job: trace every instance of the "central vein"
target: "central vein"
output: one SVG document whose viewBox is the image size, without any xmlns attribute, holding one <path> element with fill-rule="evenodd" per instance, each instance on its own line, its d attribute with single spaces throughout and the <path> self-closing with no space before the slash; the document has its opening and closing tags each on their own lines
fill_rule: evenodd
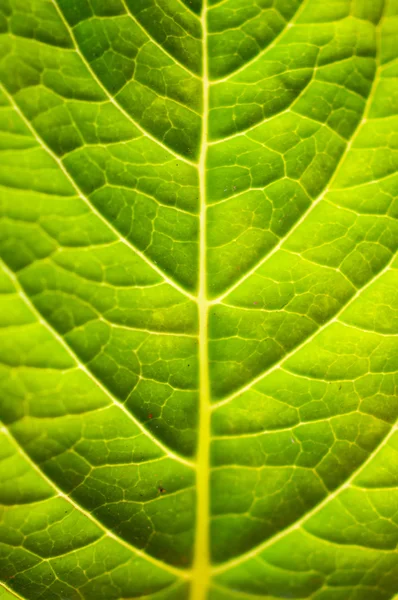
<svg viewBox="0 0 398 600">
<path fill-rule="evenodd" d="M 197 502 L 195 554 L 192 585 L 191 600 L 206 600 L 209 576 L 209 452 L 210 438 L 210 402 L 208 352 L 208 312 L 209 306 L 207 297 L 206 250 L 207 246 L 206 237 L 206 159 L 208 139 L 209 84 L 208 77 L 207 48 L 207 0 L 203 0 L 202 18 L 203 56 L 203 113 L 201 151 L 199 163 L 200 207 L 200 244 L 199 248 L 200 258 L 199 271 L 200 269 L 198 302 L 199 310 L 199 350 L 200 372 L 199 423 L 198 455 L 197 462 Z"/>
</svg>

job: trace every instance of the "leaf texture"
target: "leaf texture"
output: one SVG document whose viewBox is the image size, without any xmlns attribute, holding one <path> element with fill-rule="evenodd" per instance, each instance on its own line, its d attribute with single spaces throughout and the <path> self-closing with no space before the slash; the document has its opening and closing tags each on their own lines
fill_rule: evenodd
<svg viewBox="0 0 398 600">
<path fill-rule="evenodd" d="M 392 600 L 398 592 L 398 434 L 396 424 L 398 412 L 398 220 L 398 4 L 397 0 L 31 0 L 0 0 L 0 419 L 0 598 L 28 600 L 274 600 L 282 598 L 325 600 Z"/>
</svg>

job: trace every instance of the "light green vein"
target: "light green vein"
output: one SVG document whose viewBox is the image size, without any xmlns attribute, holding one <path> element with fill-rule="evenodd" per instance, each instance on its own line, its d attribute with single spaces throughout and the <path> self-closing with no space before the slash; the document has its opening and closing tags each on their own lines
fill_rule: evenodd
<svg viewBox="0 0 398 600">
<path fill-rule="evenodd" d="M 27 453 L 20 445 L 17 440 L 8 429 L 3 424 L 3 431 L 13 443 L 18 452 L 24 459 L 55 492 L 57 496 L 63 498 L 69 503 L 79 512 L 86 517 L 92 522 L 109 537 L 113 539 L 130 551 L 151 563 L 161 569 L 183 578 L 189 577 L 189 571 L 182 570 L 167 564 L 136 548 L 121 538 L 115 535 L 90 513 L 72 499 L 69 495 L 64 493 L 44 472 Z"/>
<path fill-rule="evenodd" d="M 10 103 L 26 125 L 40 146 L 52 157 L 69 181 L 81 200 L 91 209 L 92 213 L 96 215 L 113 233 L 117 240 L 121 242 L 127 246 L 144 261 L 166 281 L 170 285 L 182 294 L 196 302 L 196 298 L 171 278 L 161 269 L 149 259 L 115 228 L 95 207 L 80 189 L 64 165 L 61 159 L 48 147 L 19 107 L 10 93 L 1 84 L 0 88 L 8 99 Z"/>
<path fill-rule="evenodd" d="M 376 64 L 376 70 L 375 74 L 366 104 L 364 109 L 362 121 L 360 120 L 351 138 L 347 143 L 345 148 L 340 157 L 335 167 L 334 172 L 328 184 L 318 197 L 296 222 L 293 227 L 289 230 L 288 234 L 275 245 L 270 252 L 259 261 L 248 271 L 231 286 L 216 298 L 212 300 L 213 304 L 221 301 L 229 294 L 237 288 L 253 274 L 275 254 L 294 233 L 325 197 L 328 192 L 331 191 L 331 187 L 337 176 L 339 167 L 349 152 L 355 140 L 361 129 L 361 125 L 365 123 L 371 107 L 371 99 L 380 77 L 380 49 L 378 49 Z M 377 28 L 380 28 L 382 21 L 380 21 Z"/>
<path fill-rule="evenodd" d="M 373 459 L 376 454 L 382 450 L 398 430 L 397 425 L 394 425 L 383 439 L 368 457 L 350 476 L 347 480 L 332 493 L 327 496 L 317 505 L 298 520 L 291 525 L 282 530 L 254 548 L 238 557 L 213 568 L 212 572 L 215 576 L 239 565 L 252 558 L 257 558 L 261 552 L 286 536 L 290 533 L 303 527 L 303 525 L 332 501 L 342 492 L 349 487 L 354 480 L 369 464 Z"/>
<path fill-rule="evenodd" d="M 237 75 L 244 71 L 268 52 L 278 43 L 285 33 L 287 29 L 293 26 L 300 16 L 306 3 L 306 0 L 302 0 L 301 4 L 293 17 L 288 23 L 287 21 L 285 26 L 273 40 L 273 41 L 260 52 L 240 67 L 227 75 L 228 76 L 211 81 L 212 84 L 222 83 L 227 81 L 236 75 Z"/>
<path fill-rule="evenodd" d="M 199 79 L 199 76 L 183 64 L 178 58 L 173 55 L 166 49 L 157 42 L 157 41 L 151 34 L 132 13 L 127 5 L 125 0 L 121 0 L 127 14 L 133 21 L 150 40 L 154 45 L 181 67 L 185 71 L 191 76 L 195 78 Z M 191 11 L 189 12 L 196 17 L 198 16 Z M 184 8 L 189 8 L 184 5 L 183 4 Z"/>
<path fill-rule="evenodd" d="M 292 351 L 284 355 L 282 359 L 266 371 L 262 373 L 247 384 L 239 388 L 233 393 L 227 397 L 217 402 L 212 405 L 212 410 L 229 403 L 235 398 L 239 396 L 246 391 L 250 390 L 252 387 L 279 368 L 302 348 L 308 344 L 323 331 L 333 323 L 339 323 L 343 326 L 345 324 L 338 320 L 339 316 L 353 303 L 356 301 L 359 296 L 377 280 L 385 274 L 390 268 L 396 256 L 394 252 L 388 262 L 381 271 L 380 271 L 363 286 L 356 291 L 351 297 L 331 319 L 326 322 L 311 335 L 303 340 L 300 344 L 294 347 Z"/>
<path fill-rule="evenodd" d="M 107 90 L 92 68 L 90 64 L 84 56 L 80 49 L 72 29 L 67 22 L 62 12 L 59 8 L 56 0 L 51 0 L 64 24 L 65 27 L 70 35 L 75 46 L 76 52 L 90 73 L 93 78 L 112 104 L 145 136 L 161 147 L 170 154 L 172 154 L 179 159 L 190 165 L 196 164 L 195 162 L 188 159 L 165 144 L 146 130 L 138 123 L 130 115 Z"/>
<path fill-rule="evenodd" d="M 12 281 L 19 294 L 24 301 L 38 320 L 64 348 L 75 363 L 108 398 L 157 446 L 169 457 L 189 467 L 194 467 L 194 463 L 173 452 L 147 430 L 143 424 L 137 419 L 133 415 L 93 374 L 81 361 L 78 356 L 64 339 L 48 322 L 38 310 L 22 286 L 17 277 L 2 261 L 4 270 Z"/>
</svg>

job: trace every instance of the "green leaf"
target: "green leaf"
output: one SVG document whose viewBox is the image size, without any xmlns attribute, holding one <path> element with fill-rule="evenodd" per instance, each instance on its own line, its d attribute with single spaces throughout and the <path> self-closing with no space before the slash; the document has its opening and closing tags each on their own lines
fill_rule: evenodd
<svg viewBox="0 0 398 600">
<path fill-rule="evenodd" d="M 0 598 L 28 600 L 274 600 L 282 598 L 321 600 L 391 600 L 398 593 L 398 429 L 398 258 L 398 1 L 392 0 L 0 0 L 0 482 Z"/>
</svg>

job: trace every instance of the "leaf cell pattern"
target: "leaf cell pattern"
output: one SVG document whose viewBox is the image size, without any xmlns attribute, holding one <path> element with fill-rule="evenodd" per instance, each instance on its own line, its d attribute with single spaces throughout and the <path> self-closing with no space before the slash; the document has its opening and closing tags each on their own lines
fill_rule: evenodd
<svg viewBox="0 0 398 600">
<path fill-rule="evenodd" d="M 398 592 L 398 429 L 398 257 L 398 2 L 394 0 L 0 0 L 0 420 L 0 598 L 6 600 L 116 600 L 129 597 L 151 600 L 274 600 L 282 598 L 325 600 L 392 600 Z"/>
</svg>

